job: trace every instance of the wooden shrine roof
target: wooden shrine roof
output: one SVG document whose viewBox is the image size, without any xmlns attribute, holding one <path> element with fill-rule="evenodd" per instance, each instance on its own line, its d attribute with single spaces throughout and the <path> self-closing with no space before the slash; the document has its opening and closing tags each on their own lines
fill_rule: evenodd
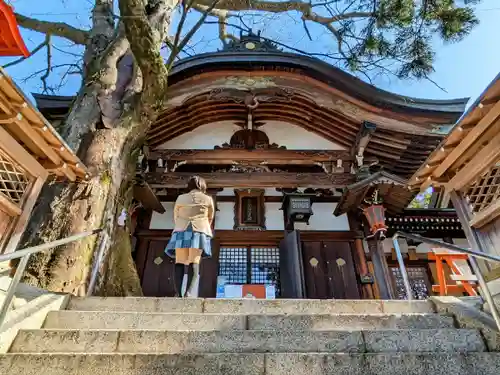
<svg viewBox="0 0 500 375">
<path fill-rule="evenodd" d="M 351 154 L 355 151 L 361 128 L 366 121 L 377 125 L 364 150 L 364 157 L 378 160 L 378 168 L 405 179 L 410 178 L 442 140 L 451 125 L 455 123 L 464 110 L 467 99 L 445 100 L 435 100 L 411 98 L 384 91 L 318 59 L 276 50 L 258 50 L 250 51 L 240 46 L 235 50 L 202 54 L 177 62 L 171 71 L 165 107 L 149 130 L 147 139 L 150 151 L 155 151 L 165 142 L 209 123 L 228 121 L 245 129 L 249 120 L 249 106 L 256 97 L 260 102 L 252 111 L 253 130 L 271 121 L 297 125 L 343 147 Z M 70 107 L 71 97 L 35 96 L 36 99 L 40 109 L 45 115 L 59 117 L 65 105 Z"/>
<path fill-rule="evenodd" d="M 9 76 L 0 68 L 0 125 L 39 162 L 50 173 L 56 176 L 74 181 L 80 178 L 85 178 L 87 172 L 84 165 L 47 120 L 43 116 L 29 101 Z"/>
<path fill-rule="evenodd" d="M 406 181 L 397 176 L 391 174 L 384 171 L 374 173 L 374 174 L 345 188 L 343 195 L 339 203 L 336 207 L 334 214 L 337 216 L 352 210 L 358 210 L 364 200 L 374 189 L 378 189 L 380 199 L 381 197 L 384 206 L 390 214 L 398 214 L 402 212 L 405 207 L 407 207 L 413 196 L 412 192 L 407 189 Z"/>
<path fill-rule="evenodd" d="M 423 190 L 432 185 L 444 188 L 445 193 L 454 190 L 462 192 L 469 197 L 473 212 L 482 214 L 476 216 L 471 225 L 480 226 L 495 217 L 500 215 L 500 73 L 457 123 L 451 132 L 431 154 L 418 170 L 414 173 L 409 182 L 411 188 Z"/>
</svg>

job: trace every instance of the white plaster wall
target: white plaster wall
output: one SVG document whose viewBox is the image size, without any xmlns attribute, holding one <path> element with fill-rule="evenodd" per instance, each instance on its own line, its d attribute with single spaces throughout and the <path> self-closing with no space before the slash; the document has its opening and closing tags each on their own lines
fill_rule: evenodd
<svg viewBox="0 0 500 375">
<path fill-rule="evenodd" d="M 295 229 L 313 231 L 346 231 L 350 230 L 348 220 L 345 214 L 338 217 L 333 215 L 333 213 L 338 203 L 313 203 L 312 208 L 313 212 L 308 225 L 305 223 L 295 223 Z"/>
<path fill-rule="evenodd" d="M 384 251 L 384 253 L 392 253 L 393 243 L 391 238 L 387 238 L 382 241 L 382 247 Z M 398 241 L 399 246 L 402 253 L 407 253 L 409 247 L 405 238 L 399 238 Z"/>
<path fill-rule="evenodd" d="M 215 230 L 233 230 L 234 224 L 234 210 L 235 202 L 218 202 L 217 204 L 218 210 L 215 215 Z"/>
<path fill-rule="evenodd" d="M 217 145 L 219 146 L 229 141 L 231 137 L 236 131 L 242 129 L 229 121 L 224 121 L 200 126 L 191 132 L 185 133 L 168 141 L 157 148 L 162 149 L 212 149 Z"/>
<path fill-rule="evenodd" d="M 264 195 L 267 196 L 282 196 L 282 193 L 278 191 L 274 188 L 264 188 L 265 191 Z M 234 192 L 234 188 L 224 188 L 223 190 L 217 193 L 217 196 L 235 196 Z M 242 190 L 247 189 L 256 189 L 251 187 L 246 187 L 248 188 L 237 188 Z"/>
<path fill-rule="evenodd" d="M 306 150 L 310 149 L 325 150 L 344 150 L 345 148 L 340 145 L 327 140 L 322 137 L 299 126 L 283 122 L 276 121 L 274 122 L 269 122 L 259 128 L 267 134 L 271 143 L 275 143 L 281 146 L 285 146 L 291 150 Z M 213 149 L 214 146 L 229 142 L 232 135 L 241 128 L 228 121 L 222 121 L 201 126 L 190 132 L 180 135 L 158 147 L 160 149 Z"/>
<path fill-rule="evenodd" d="M 333 231 L 338 231 L 349 230 L 349 226 L 347 216 L 343 215 L 339 217 L 334 216 L 333 213 L 337 203 L 313 203 L 313 214 L 311 217 L 309 226 L 305 223 L 296 223 L 294 228 L 302 230 Z M 233 230 L 234 224 L 234 202 L 217 202 L 218 210 L 215 215 L 215 230 Z M 278 202 L 265 202 L 266 228 L 269 230 L 284 230 L 283 212 L 281 209 L 282 204 Z M 150 229 L 155 229 L 168 230 L 174 228 L 173 215 L 174 202 L 161 202 L 166 211 L 164 214 L 153 212 L 150 225 Z"/>
<path fill-rule="evenodd" d="M 453 244 L 454 244 L 461 247 L 465 248 L 469 248 L 471 247 L 467 239 L 465 238 L 453 238 L 452 240 Z"/>
<path fill-rule="evenodd" d="M 275 122 L 269 122 L 258 128 L 266 133 L 269 139 L 270 143 L 275 143 L 281 146 L 285 146 L 289 149 L 294 150 L 305 150 L 309 149 L 330 150 L 342 150 L 346 149 L 342 146 L 327 140 L 322 137 L 299 126 L 277 121 Z"/>
<path fill-rule="evenodd" d="M 165 213 L 161 214 L 153 211 L 150 224 L 150 229 L 174 229 L 173 214 L 174 202 L 161 202 L 166 211 Z"/>
<path fill-rule="evenodd" d="M 282 204 L 273 202 L 265 202 L 265 216 L 266 220 L 265 221 L 267 230 L 284 230 L 284 221 L 283 212 L 281 209 Z"/>
</svg>

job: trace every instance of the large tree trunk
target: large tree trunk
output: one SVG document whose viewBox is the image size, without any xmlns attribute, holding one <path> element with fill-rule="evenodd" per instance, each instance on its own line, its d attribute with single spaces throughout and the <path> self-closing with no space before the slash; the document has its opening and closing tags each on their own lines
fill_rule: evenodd
<svg viewBox="0 0 500 375">
<path fill-rule="evenodd" d="M 67 237 L 72 234 L 100 228 L 108 235 L 104 251 L 110 261 L 108 267 L 109 283 L 104 282 L 102 289 L 104 293 L 119 295 L 142 295 L 141 288 L 131 255 L 130 234 L 127 227 L 117 227 L 117 218 L 123 211 L 128 212 L 138 150 L 148 127 L 160 106 L 163 94 L 167 77 L 154 77 L 154 63 L 159 64 L 159 51 L 169 25 L 171 13 L 177 3 L 171 1 L 153 0 L 154 6 L 146 7 L 136 0 L 122 0 L 119 7 L 123 16 L 129 9 L 122 8 L 130 5 L 130 12 L 137 14 L 145 20 L 138 29 L 135 24 L 122 26 L 117 33 L 109 32 L 114 29 L 112 19 L 101 17 L 112 9 L 112 0 L 101 0 L 96 2 L 94 13 L 94 37 L 87 47 L 85 57 L 87 64 L 87 77 L 67 119 L 64 135 L 70 146 L 79 150 L 78 154 L 89 170 L 89 178 L 84 182 L 46 186 L 35 209 L 23 242 L 25 246 Z M 54 291 L 72 293 L 81 295 L 86 293 L 91 269 L 103 236 L 92 236 L 45 253 L 32 256 L 25 275 L 26 282 Z M 149 51 L 143 51 L 137 44 L 129 43 L 130 38 L 149 40 Z M 150 70 L 146 54 L 152 50 L 155 59 Z M 165 84 L 157 86 L 155 80 Z"/>
</svg>

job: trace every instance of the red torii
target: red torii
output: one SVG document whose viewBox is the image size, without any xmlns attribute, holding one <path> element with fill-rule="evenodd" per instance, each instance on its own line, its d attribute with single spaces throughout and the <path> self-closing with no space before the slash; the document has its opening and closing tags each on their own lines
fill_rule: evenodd
<svg viewBox="0 0 500 375">
<path fill-rule="evenodd" d="M 4 0 L 0 0 L 0 56 L 21 56 L 28 57 L 30 54 L 26 47 L 19 31 L 15 15 L 11 6 L 5 3 Z"/>
</svg>

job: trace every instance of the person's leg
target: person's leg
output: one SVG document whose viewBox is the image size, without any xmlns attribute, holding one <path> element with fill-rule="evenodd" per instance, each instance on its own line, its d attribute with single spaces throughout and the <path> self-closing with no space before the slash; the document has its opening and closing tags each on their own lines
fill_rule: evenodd
<svg viewBox="0 0 500 375">
<path fill-rule="evenodd" d="M 192 296 L 194 289 L 198 283 L 199 277 L 199 266 L 201 259 L 202 249 L 189 249 L 189 263 L 190 261 L 188 272 L 188 278 L 187 283 L 186 296 Z"/>
<path fill-rule="evenodd" d="M 189 249 L 182 248 L 178 248 L 175 253 L 176 255 L 176 260 L 175 269 L 174 269 L 176 297 L 182 297 L 182 287 L 185 270 L 186 263 L 188 263 Z"/>
<path fill-rule="evenodd" d="M 185 265 L 183 264 L 178 263 L 176 264 L 175 265 L 175 285 L 176 297 L 182 297 L 182 286 L 185 270 Z"/>
</svg>

